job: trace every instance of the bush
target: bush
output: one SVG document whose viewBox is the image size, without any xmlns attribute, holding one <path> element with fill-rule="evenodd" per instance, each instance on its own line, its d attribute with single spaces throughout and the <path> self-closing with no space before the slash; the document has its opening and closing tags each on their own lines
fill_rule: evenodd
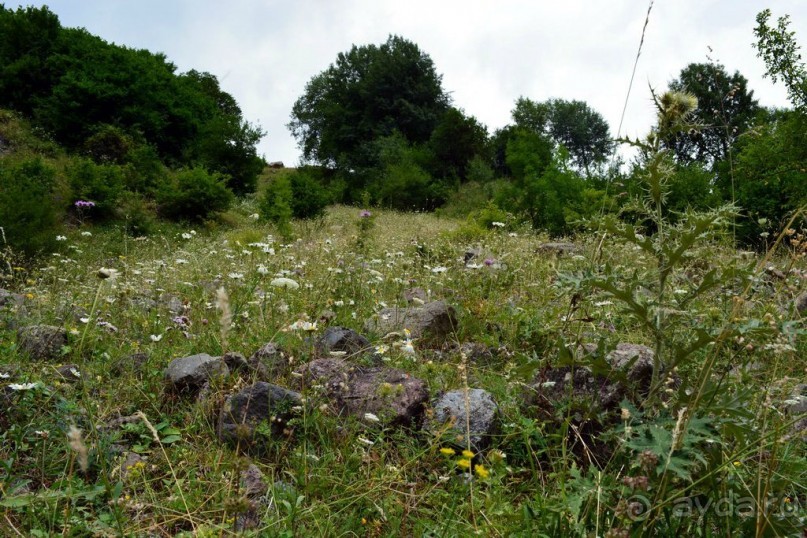
<svg viewBox="0 0 807 538">
<path fill-rule="evenodd" d="M 66 168 L 67 177 L 75 199 L 71 202 L 80 200 L 91 202 L 95 205 L 91 209 L 82 210 L 81 218 L 90 218 L 94 220 L 106 220 L 115 216 L 115 212 L 124 188 L 124 175 L 122 167 L 110 164 L 102 165 L 96 164 L 88 159 L 77 159 Z"/>
<path fill-rule="evenodd" d="M 60 213 L 58 204 L 53 196 L 56 174 L 55 169 L 47 164 L 40 157 L 27 159 L 15 164 L 4 161 L 0 167 L 0 222 L 7 245 L 28 255 L 33 255 L 45 250 L 52 249 L 55 245 L 56 237 L 60 230 Z"/>
<path fill-rule="evenodd" d="M 159 213 L 167 218 L 179 220 L 202 221 L 214 213 L 226 210 L 232 202 L 234 195 L 226 186 L 226 177 L 218 173 L 211 173 L 201 168 L 193 168 L 176 172 L 170 180 L 163 186 L 158 195 Z"/>
<path fill-rule="evenodd" d="M 290 186 L 292 196 L 290 202 L 293 218 L 304 219 L 321 217 L 330 201 L 329 194 L 319 179 L 314 175 L 313 171 L 306 169 L 301 169 L 291 174 L 288 179 Z"/>
<path fill-rule="evenodd" d="M 262 218 L 271 222 L 278 226 L 282 235 L 287 236 L 291 234 L 290 223 L 293 214 L 292 205 L 293 194 L 290 180 L 285 176 L 276 176 L 268 185 L 259 203 L 259 211 Z"/>
<path fill-rule="evenodd" d="M 125 231 L 128 235 L 136 237 L 145 236 L 152 233 L 156 225 L 155 218 L 155 210 L 154 203 L 147 200 L 140 194 L 127 191 L 121 198 L 119 206 L 116 211 L 116 215 L 119 220 L 123 221 Z"/>
</svg>

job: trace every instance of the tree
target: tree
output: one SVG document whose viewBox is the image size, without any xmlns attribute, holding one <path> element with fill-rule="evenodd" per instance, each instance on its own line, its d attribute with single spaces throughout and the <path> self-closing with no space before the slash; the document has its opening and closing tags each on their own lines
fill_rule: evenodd
<svg viewBox="0 0 807 538">
<path fill-rule="evenodd" d="M 767 67 L 766 76 L 770 77 L 775 84 L 780 78 L 787 88 L 790 100 L 794 107 L 802 111 L 807 111 L 807 73 L 799 51 L 800 47 L 795 40 L 795 32 L 788 31 L 789 19 L 787 15 L 779 18 L 776 29 L 768 26 L 768 21 L 771 15 L 770 9 L 766 9 L 757 15 L 757 26 L 754 31 L 758 43 L 754 45 L 758 52 L 758 56 L 762 57 Z"/>
<path fill-rule="evenodd" d="M 568 101 L 561 99 L 551 99 L 542 103 L 537 103 L 521 96 L 517 101 L 512 113 L 513 120 L 519 128 L 547 135 L 557 144 L 561 144 L 565 147 L 574 166 L 589 176 L 594 166 L 604 163 L 612 151 L 613 145 L 610 135 L 608 124 L 600 114 L 581 101 Z"/>
<path fill-rule="evenodd" d="M 664 146 L 671 149 L 680 163 L 687 164 L 696 161 L 714 170 L 720 162 L 728 158 L 729 152 L 739 136 L 752 126 L 760 109 L 757 101 L 753 97 L 753 91 L 749 91 L 747 79 L 736 70 L 733 75 L 729 75 L 723 65 L 711 63 L 692 63 L 684 68 L 677 79 L 672 80 L 669 84 L 670 91 L 688 92 L 697 98 L 698 102 L 692 129 L 672 135 L 663 142 Z"/>
<path fill-rule="evenodd" d="M 372 141 L 398 131 L 409 143 L 423 143 L 428 141 L 435 127 L 448 107 L 449 99 L 441 85 L 441 76 L 437 74 L 432 59 L 413 43 L 399 36 L 390 36 L 383 45 L 353 46 L 350 51 L 338 55 L 335 63 L 309 81 L 303 94 L 293 106 L 292 119 L 288 126 L 303 152 L 304 159 L 344 171 L 373 166 L 377 157 L 373 151 Z"/>
<path fill-rule="evenodd" d="M 456 178 L 462 181 L 466 180 L 468 164 L 475 155 L 482 155 L 486 153 L 487 138 L 487 129 L 474 116 L 466 116 L 463 111 L 454 107 L 449 107 L 443 115 L 430 136 L 429 145 L 433 155 L 431 170 L 436 177 L 445 178 Z"/>
</svg>

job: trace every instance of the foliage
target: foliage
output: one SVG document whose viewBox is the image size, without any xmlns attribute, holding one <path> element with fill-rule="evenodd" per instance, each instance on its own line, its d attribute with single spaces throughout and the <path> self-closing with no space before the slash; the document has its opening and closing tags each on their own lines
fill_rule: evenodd
<svg viewBox="0 0 807 538">
<path fill-rule="evenodd" d="M 174 172 L 169 180 L 161 186 L 158 196 L 157 201 L 160 214 L 167 218 L 177 220 L 202 221 L 214 213 L 226 210 L 232 202 L 233 194 L 228 188 L 226 179 L 222 174 L 208 172 L 200 167 Z"/>
<path fill-rule="evenodd" d="M 293 217 L 297 219 L 303 219 L 318 218 L 323 216 L 325 208 L 331 201 L 328 193 L 322 183 L 320 177 L 310 168 L 301 168 L 288 176 L 292 198 L 290 202 Z"/>
<path fill-rule="evenodd" d="M 3 229 L 3 249 L 6 245 L 30 255 L 55 248 L 57 234 L 61 231 L 59 202 L 55 197 L 56 170 L 38 157 L 32 157 L 15 162 L 7 158 L 0 158 L 0 225 Z"/>
<path fill-rule="evenodd" d="M 447 108 L 448 102 L 432 60 L 413 43 L 399 36 L 391 36 L 381 45 L 353 46 L 350 51 L 338 54 L 336 62 L 308 82 L 304 93 L 294 104 L 290 129 L 300 145 L 305 159 L 345 171 L 366 167 L 373 164 L 374 154 L 368 145 L 380 137 L 390 136 L 396 130 L 410 143 L 425 143 Z"/>
<path fill-rule="evenodd" d="M 670 147 L 680 163 L 685 164 L 697 161 L 715 171 L 719 163 L 728 159 L 737 139 L 752 126 L 760 110 L 757 101 L 753 97 L 753 91 L 748 90 L 748 80 L 737 71 L 730 76 L 722 65 L 713 63 L 693 63 L 685 67 L 677 78 L 669 83 L 669 90 L 690 93 L 698 99 L 698 106 L 692 121 L 692 128 L 677 133 L 664 142 L 665 146 Z"/>
<path fill-rule="evenodd" d="M 450 106 L 443 115 L 431 134 L 428 145 L 432 153 L 429 166 L 432 176 L 439 178 L 454 178 L 464 181 L 469 179 L 469 163 L 475 157 L 481 157 L 486 154 L 487 138 L 487 129 L 472 116 L 467 116 L 460 110 Z"/>
<path fill-rule="evenodd" d="M 261 198 L 259 207 L 261 217 L 266 220 L 275 224 L 284 236 L 289 236 L 291 232 L 290 224 L 293 214 L 292 204 L 294 203 L 291 182 L 289 178 L 285 176 L 276 176 L 268 185 Z"/>
<path fill-rule="evenodd" d="M 96 164 L 88 159 L 77 158 L 70 163 L 65 171 L 75 199 L 69 201 L 70 206 L 75 209 L 74 202 L 80 200 L 92 202 L 94 207 L 82 214 L 82 218 L 87 217 L 91 220 L 110 220 L 114 215 L 124 188 L 124 175 L 122 167 L 114 164 Z"/>
<path fill-rule="evenodd" d="M 771 10 L 767 9 L 759 13 L 756 18 L 757 25 L 754 30 L 757 41 L 754 45 L 766 66 L 766 74 L 774 83 L 781 79 L 787 89 L 790 100 L 794 107 L 803 112 L 807 112 L 807 72 L 799 54 L 800 47 L 795 39 L 795 32 L 789 30 L 789 15 L 780 17 L 775 28 L 770 27 L 768 23 L 771 16 Z"/>
</svg>

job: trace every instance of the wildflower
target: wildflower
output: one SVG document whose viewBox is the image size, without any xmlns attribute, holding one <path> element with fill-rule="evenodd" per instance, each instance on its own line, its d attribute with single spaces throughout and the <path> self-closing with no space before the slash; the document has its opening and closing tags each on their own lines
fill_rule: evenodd
<svg viewBox="0 0 807 538">
<path fill-rule="evenodd" d="M 57 235 L 56 238 L 57 241 L 65 241 L 67 240 L 66 236 L 61 235 Z"/>
<path fill-rule="evenodd" d="M 457 466 L 463 469 L 469 469 L 471 466 L 471 460 L 469 459 L 464 458 L 457 460 L 456 465 L 457 463 Z"/>
<path fill-rule="evenodd" d="M 70 448 L 77 452 L 79 464 L 82 471 L 86 471 L 88 467 L 88 451 L 86 445 L 85 445 L 81 435 L 81 430 L 72 425 L 71 425 L 67 435 L 68 437 Z"/>
<path fill-rule="evenodd" d="M 482 479 L 485 479 L 489 477 L 489 472 L 484 466 L 480 464 L 475 467 L 474 470 L 478 477 Z"/>
<path fill-rule="evenodd" d="M 260 216 L 258 213 L 254 213 L 250 215 L 249 214 L 249 218 L 253 220 L 257 220 L 261 217 Z"/>
<path fill-rule="evenodd" d="M 444 447 L 440 449 L 441 453 L 447 456 L 452 456 L 456 454 L 455 450 L 452 448 L 448 447 Z"/>
<path fill-rule="evenodd" d="M 380 420 L 378 416 L 372 413 L 369 413 L 369 412 L 364 414 L 364 419 L 371 422 L 379 422 Z"/>
<path fill-rule="evenodd" d="M 91 208 L 95 206 L 95 203 L 91 201 L 77 200 L 73 205 L 77 208 Z"/>
<path fill-rule="evenodd" d="M 102 280 L 107 279 L 114 280 L 118 275 L 118 271 L 114 269 L 109 268 L 101 267 L 96 274 L 97 277 Z"/>
<path fill-rule="evenodd" d="M 496 262 L 496 260 L 492 258 L 488 258 L 484 260 L 484 265 L 489 267 L 494 265 Z"/>
<path fill-rule="evenodd" d="M 471 459 L 475 456 L 474 452 L 471 451 L 467 449 L 462 451 L 462 455 L 466 458 Z"/>
<path fill-rule="evenodd" d="M 228 273 L 228 277 L 235 280 L 239 280 L 244 278 L 244 273 L 232 272 Z"/>
<path fill-rule="evenodd" d="M 181 236 L 182 238 L 187 240 L 192 238 L 192 236 L 190 233 L 184 232 L 186 233 L 182 233 Z"/>
<path fill-rule="evenodd" d="M 283 277 L 273 279 L 270 283 L 270 285 L 277 287 L 292 289 L 297 289 L 301 286 L 297 282 L 289 278 Z"/>
<path fill-rule="evenodd" d="M 518 236 L 519 235 L 515 232 L 511 232 L 507 235 L 509 235 L 509 237 L 513 237 L 514 238 Z"/>
<path fill-rule="evenodd" d="M 263 264 L 259 264 L 256 269 L 257 272 L 262 275 L 265 275 L 269 273 L 269 269 L 264 265 Z"/>
<path fill-rule="evenodd" d="M 88 231 L 85 231 L 81 232 L 81 235 L 85 237 L 89 237 L 92 236 L 92 233 Z"/>
<path fill-rule="evenodd" d="M 359 214 L 360 218 L 368 218 L 372 216 L 372 213 L 368 210 L 364 209 L 366 210 L 362 210 Z"/>
<path fill-rule="evenodd" d="M 175 263 L 181 265 L 187 264 L 189 263 L 187 259 L 179 258 L 175 260 Z"/>
<path fill-rule="evenodd" d="M 0 379 L 8 379 L 12 376 L 9 374 L 4 372 L 0 372 Z"/>
<path fill-rule="evenodd" d="M 108 331 L 113 333 L 118 332 L 118 328 L 112 324 L 106 321 L 98 321 L 96 325 L 100 327 L 106 328 Z"/>
<path fill-rule="evenodd" d="M 505 223 L 496 221 L 495 221 L 491 223 L 492 226 L 501 228 L 505 227 Z"/>
<path fill-rule="evenodd" d="M 172 321 L 180 327 L 184 328 L 188 327 L 192 324 L 191 323 L 190 319 L 186 316 L 177 316 L 173 318 L 172 317 Z"/>
<path fill-rule="evenodd" d="M 378 354 L 382 355 L 386 353 L 389 349 L 389 347 L 383 344 L 379 344 L 381 345 L 375 346 L 375 350 Z"/>
<path fill-rule="evenodd" d="M 8 388 L 15 391 L 24 391 L 31 390 L 37 387 L 39 383 L 33 382 L 35 383 L 10 384 L 9 383 Z"/>
<path fill-rule="evenodd" d="M 298 320 L 288 327 L 290 330 L 317 331 L 317 322 L 312 323 L 308 321 L 302 320 Z"/>
<path fill-rule="evenodd" d="M 363 437 L 358 437 L 357 440 L 361 443 L 367 446 L 373 446 L 375 443 L 372 441 Z"/>
<path fill-rule="evenodd" d="M 155 335 L 156 334 L 151 334 L 150 336 L 150 340 L 155 343 L 161 341 L 163 337 L 163 334 Z"/>
<path fill-rule="evenodd" d="M 442 273 L 446 272 L 448 268 L 444 266 L 439 266 L 432 268 L 431 271 L 436 274 Z"/>
</svg>

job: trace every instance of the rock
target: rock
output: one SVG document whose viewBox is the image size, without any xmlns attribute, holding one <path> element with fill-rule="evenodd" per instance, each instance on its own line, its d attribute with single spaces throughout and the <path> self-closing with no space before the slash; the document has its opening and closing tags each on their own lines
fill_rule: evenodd
<svg viewBox="0 0 807 538">
<path fill-rule="evenodd" d="M 326 309 L 321 311 L 317 319 L 321 324 L 326 325 L 333 321 L 336 317 L 336 313 L 330 309 Z"/>
<path fill-rule="evenodd" d="M 785 403 L 785 410 L 790 417 L 804 415 L 807 413 L 807 384 L 800 384 L 795 389 L 793 393 Z M 807 415 L 802 418 L 793 424 L 792 431 L 792 436 L 800 438 L 807 442 Z"/>
<path fill-rule="evenodd" d="M 266 440 L 258 437 L 255 429 L 262 423 L 267 423 L 272 437 L 280 437 L 288 434 L 287 423 L 296 414 L 293 408 L 302 405 L 301 394 L 276 385 L 260 381 L 227 398 L 220 414 L 217 429 L 218 436 L 222 441 L 237 444 L 243 448 L 255 446 L 262 448 Z"/>
<path fill-rule="evenodd" d="M 221 357 L 214 357 L 203 353 L 172 360 L 165 371 L 165 377 L 170 389 L 177 393 L 183 393 L 187 395 L 195 396 L 215 377 L 229 375 L 229 369 Z"/>
<path fill-rule="evenodd" d="M 29 356 L 33 360 L 53 360 L 60 357 L 62 348 L 67 345 L 67 333 L 63 328 L 59 327 L 44 325 L 37 325 L 18 328 L 17 336 L 18 346 L 21 351 Z"/>
<path fill-rule="evenodd" d="M 795 300 L 794 305 L 796 310 L 800 315 L 805 316 L 807 315 L 807 292 L 800 294 Z"/>
<path fill-rule="evenodd" d="M 120 475 L 122 479 L 126 479 L 131 471 L 136 465 L 141 464 L 145 464 L 144 458 L 138 454 L 134 452 L 126 452 L 124 456 L 123 461 L 120 467 Z"/>
<path fill-rule="evenodd" d="M 111 367 L 111 372 L 116 375 L 122 375 L 126 373 L 135 373 L 140 374 L 147 363 L 149 358 L 147 354 L 142 352 L 137 352 L 118 359 Z"/>
<path fill-rule="evenodd" d="M 240 488 L 246 499 L 246 509 L 237 515 L 234 524 L 234 531 L 241 532 L 254 529 L 260 526 L 261 520 L 260 514 L 268 507 L 271 507 L 271 501 L 267 495 L 269 487 L 264 480 L 263 475 L 256 465 L 250 464 L 248 468 L 241 472 Z"/>
<path fill-rule="evenodd" d="M 398 308 L 400 307 L 385 308 L 372 318 L 368 319 L 365 324 L 365 331 L 383 334 L 409 329 L 412 338 L 418 338 L 442 343 L 450 337 L 457 328 L 457 319 L 455 309 L 442 301 L 434 301 L 420 307 Z"/>
<path fill-rule="evenodd" d="M 618 343 L 616 349 L 607 354 L 606 359 L 611 365 L 615 369 L 624 371 L 630 365 L 629 369 L 625 372 L 629 380 L 637 384 L 637 388 L 644 391 L 649 390 L 652 379 L 654 367 L 654 358 L 655 354 L 653 350 L 647 346 L 628 343 Z"/>
<path fill-rule="evenodd" d="M 459 350 L 460 353 L 465 355 L 467 359 L 470 363 L 487 364 L 493 360 L 494 355 L 490 348 L 484 344 L 473 342 L 467 342 L 460 345 Z"/>
<path fill-rule="evenodd" d="M 256 373 L 259 379 L 264 380 L 272 380 L 287 373 L 290 364 L 287 356 L 279 346 L 273 342 L 269 342 L 261 347 L 251 355 L 247 362 L 251 370 Z"/>
<path fill-rule="evenodd" d="M 321 336 L 315 341 L 315 352 L 318 357 L 328 357 L 331 352 L 345 352 L 348 357 L 357 356 L 369 351 L 374 351 L 373 346 L 367 338 L 351 329 L 339 326 L 333 326 L 327 328 Z"/>
<path fill-rule="evenodd" d="M 170 313 L 174 315 L 178 315 L 182 313 L 185 309 L 183 301 L 177 296 L 172 294 L 168 294 L 161 297 L 160 299 L 162 303 Z"/>
<path fill-rule="evenodd" d="M 273 161 L 275 162 L 271 162 L 266 165 L 270 168 L 275 169 L 280 169 L 284 168 L 284 163 L 281 161 Z"/>
<path fill-rule="evenodd" d="M 428 295 L 426 291 L 419 287 L 415 287 L 403 291 L 403 296 L 404 300 L 409 304 L 425 304 L 428 300 Z"/>
<path fill-rule="evenodd" d="M 537 250 L 542 253 L 553 253 L 559 256 L 566 254 L 574 254 L 580 252 L 580 247 L 572 243 L 566 242 L 548 242 L 539 246 Z"/>
<path fill-rule="evenodd" d="M 466 396 L 464 390 L 451 391 L 444 394 L 432 403 L 433 415 L 428 422 L 428 429 L 433 432 L 444 432 L 448 437 L 448 441 L 458 447 L 465 448 L 468 444 L 468 430 L 470 430 L 470 443 L 473 451 L 478 452 L 484 451 L 490 446 L 493 437 L 498 433 L 500 428 L 499 407 L 490 393 L 481 389 L 469 389 L 468 394 L 468 403 L 466 407 Z M 468 417 L 470 417 L 470 427 L 468 427 Z"/>
<path fill-rule="evenodd" d="M 0 308 L 10 308 L 19 307 L 23 305 L 25 299 L 23 295 L 11 292 L 7 290 L 0 288 Z"/>
<path fill-rule="evenodd" d="M 68 364 L 59 367 L 56 369 L 57 373 L 63 381 L 70 382 L 77 382 L 81 380 L 81 374 L 79 370 L 77 365 L 73 364 Z"/>
<path fill-rule="evenodd" d="M 463 256 L 463 260 L 466 265 L 473 260 L 481 255 L 481 251 L 478 249 L 467 249 Z"/>
<path fill-rule="evenodd" d="M 321 386 L 325 395 L 329 399 L 332 406 L 342 414 L 363 418 L 368 413 L 378 416 L 383 426 L 418 425 L 428 398 L 428 390 L 425 382 L 410 375 L 402 370 L 386 367 L 364 367 L 352 366 L 340 359 L 319 359 L 306 364 L 298 372 L 304 384 Z"/>
</svg>

